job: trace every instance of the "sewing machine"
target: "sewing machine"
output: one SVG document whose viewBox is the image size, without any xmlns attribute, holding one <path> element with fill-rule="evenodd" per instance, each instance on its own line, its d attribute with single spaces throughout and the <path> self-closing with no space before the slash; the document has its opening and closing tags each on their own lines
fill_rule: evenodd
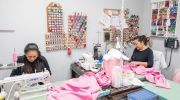
<svg viewBox="0 0 180 100">
<path fill-rule="evenodd" d="M 98 72 L 100 69 L 99 65 L 97 60 L 94 60 L 93 55 L 92 54 L 88 54 L 84 53 L 83 55 L 82 53 L 83 59 L 84 60 L 80 60 L 79 59 L 78 64 L 80 64 L 80 66 L 81 66 L 86 70 L 90 70 L 94 72 Z"/>
<path fill-rule="evenodd" d="M 8 77 L 2 80 L 0 80 L 0 86 L 1 90 L 0 95 L 1 97 L 0 98 L 5 98 L 5 100 L 11 100 L 12 98 L 14 99 L 15 94 L 16 96 L 19 95 L 18 99 L 19 98 L 24 100 L 27 96 L 29 94 L 33 95 L 33 93 L 35 93 L 40 92 L 40 93 L 44 91 L 47 92 L 48 88 L 50 85 L 50 75 L 48 71 L 44 71 L 44 72 L 35 73 L 31 74 L 26 74 L 18 76 L 12 77 Z"/>
</svg>

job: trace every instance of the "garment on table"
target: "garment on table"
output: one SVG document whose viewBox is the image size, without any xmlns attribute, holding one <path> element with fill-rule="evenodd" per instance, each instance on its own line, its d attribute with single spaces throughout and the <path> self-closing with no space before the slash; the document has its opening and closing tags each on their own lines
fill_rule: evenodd
<svg viewBox="0 0 180 100">
<path fill-rule="evenodd" d="M 141 75 L 145 76 L 146 80 L 152 83 L 156 84 L 156 86 L 165 88 L 169 89 L 170 87 L 170 86 L 166 80 L 166 78 L 159 72 L 154 70 L 156 69 L 152 68 L 146 68 L 142 66 L 137 66 L 129 64 L 127 64 L 123 66 L 123 70 L 126 71 L 127 70 L 131 70 L 136 73 Z"/>
<path fill-rule="evenodd" d="M 79 77 L 80 78 L 71 79 L 60 86 L 54 86 L 50 87 L 50 91 L 48 96 L 48 100 L 96 100 L 98 95 L 99 95 L 100 91 L 100 88 L 98 84 L 94 75 L 94 73 L 88 72 L 86 72 L 86 73 Z"/>
<path fill-rule="evenodd" d="M 103 63 L 101 69 L 102 67 L 101 71 L 96 74 L 96 77 L 98 82 L 100 86 L 109 86 L 111 84 L 112 78 L 112 69 L 117 66 L 120 67 L 124 66 L 123 65 L 123 61 L 125 60 L 129 60 L 129 58 L 124 55 L 119 51 L 115 49 L 111 49 L 108 53 L 103 56 Z"/>
<path fill-rule="evenodd" d="M 153 51 L 149 48 L 146 49 L 142 51 L 140 51 L 136 49 L 135 48 L 133 54 L 131 58 L 131 61 L 138 61 L 143 62 L 147 62 L 147 67 L 150 68 L 153 66 L 153 59 L 154 59 L 153 55 Z"/>
<path fill-rule="evenodd" d="M 112 69 L 117 66 L 120 67 L 124 66 L 123 65 L 123 61 L 120 57 L 120 59 L 112 58 L 111 59 L 105 60 L 103 60 L 103 63 L 102 70 L 104 70 L 104 71 L 109 78 L 110 76 L 110 80 L 112 77 Z"/>
<path fill-rule="evenodd" d="M 111 80 L 110 77 L 108 77 L 104 70 L 102 70 L 95 75 L 97 81 L 100 86 L 109 86 L 111 84 Z"/>
</svg>

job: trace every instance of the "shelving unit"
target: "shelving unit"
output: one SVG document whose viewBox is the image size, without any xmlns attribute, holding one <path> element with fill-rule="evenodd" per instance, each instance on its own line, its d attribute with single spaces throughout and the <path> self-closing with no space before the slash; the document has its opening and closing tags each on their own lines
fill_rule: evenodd
<svg viewBox="0 0 180 100">
<path fill-rule="evenodd" d="M 45 34 L 46 46 L 46 51 L 52 51 L 63 50 L 67 49 L 67 42 L 66 44 L 67 40 L 66 35 L 64 31 L 63 9 L 62 8 L 60 4 L 58 3 L 51 2 L 47 7 L 47 33 Z"/>
<path fill-rule="evenodd" d="M 152 3 L 152 8 L 151 25 L 151 36 L 166 37 L 175 37 L 176 35 L 176 31 L 175 33 L 176 27 L 176 22 L 178 10 L 178 2 L 169 0 L 164 1 L 156 2 Z"/>
</svg>

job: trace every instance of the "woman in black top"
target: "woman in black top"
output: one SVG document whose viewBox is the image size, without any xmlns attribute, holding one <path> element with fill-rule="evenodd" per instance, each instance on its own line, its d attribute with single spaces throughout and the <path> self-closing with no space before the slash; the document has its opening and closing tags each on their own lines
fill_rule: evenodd
<svg viewBox="0 0 180 100">
<path fill-rule="evenodd" d="M 45 57 L 41 55 L 41 54 L 37 45 L 38 44 L 32 43 L 28 43 L 30 44 L 27 44 L 24 50 L 25 55 L 21 56 L 19 56 L 17 62 L 20 63 L 24 63 L 24 66 L 18 67 L 18 68 L 13 70 L 10 76 L 14 76 L 18 75 L 27 74 L 38 72 L 40 72 L 44 71 L 45 68 L 51 73 L 48 62 L 47 61 Z"/>
<path fill-rule="evenodd" d="M 138 36 L 134 38 L 134 42 L 135 48 L 133 54 L 131 58 L 131 64 L 140 65 L 145 66 L 143 67 L 151 68 L 153 65 L 153 52 L 147 45 L 149 40 L 148 40 L 146 36 L 142 35 L 143 36 Z"/>
</svg>

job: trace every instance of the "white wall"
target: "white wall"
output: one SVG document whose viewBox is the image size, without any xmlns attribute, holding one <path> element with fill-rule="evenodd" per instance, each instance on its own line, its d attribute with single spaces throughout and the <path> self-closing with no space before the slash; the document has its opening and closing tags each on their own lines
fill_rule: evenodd
<svg viewBox="0 0 180 100">
<path fill-rule="evenodd" d="M 139 25 L 140 23 L 139 27 L 140 25 L 139 33 L 142 34 L 143 34 L 143 31 L 144 33 L 142 26 L 143 28 L 143 23 L 144 19 L 143 21 L 144 15 L 143 16 L 144 8 L 145 5 L 144 4 L 145 0 L 125 0 L 125 7 L 128 8 L 129 8 L 130 12 L 130 14 L 134 14 L 139 15 L 140 18 Z"/>
<path fill-rule="evenodd" d="M 87 27 L 88 25 L 87 34 L 88 32 L 87 41 L 87 48 L 83 49 L 81 49 L 73 50 L 71 56 L 67 56 L 67 51 L 60 51 L 56 52 L 48 53 L 45 52 L 45 47 L 44 43 L 45 43 L 44 35 L 47 31 L 46 24 L 46 6 L 49 4 L 50 0 L 1 0 L 0 3 L 0 10 L 1 14 L 0 19 L 0 29 L 13 29 L 16 31 L 13 33 L 0 33 L 0 47 L 1 45 L 0 54 L 0 62 L 3 63 L 7 63 L 11 62 L 11 54 L 13 50 L 14 46 L 16 48 L 19 54 L 19 55 L 23 54 L 23 50 L 25 45 L 30 42 L 34 42 L 38 44 L 40 49 L 43 53 L 42 54 L 47 58 L 52 70 L 52 79 L 55 80 L 64 80 L 70 78 L 70 63 L 71 63 L 81 57 L 82 52 L 88 52 L 88 51 L 92 52 L 93 48 L 92 49 L 93 43 L 97 43 L 97 37 L 96 33 L 97 31 L 101 31 L 101 25 L 99 25 L 99 19 L 100 19 L 103 8 L 115 8 L 115 9 L 120 7 L 120 0 L 105 0 L 107 1 L 99 0 L 89 0 L 91 1 L 83 0 L 56 0 L 56 2 L 59 2 L 62 6 L 64 10 L 64 15 L 65 19 L 64 19 L 66 31 L 67 33 L 67 16 L 75 11 L 82 12 L 86 13 L 88 16 L 88 20 Z M 1 72 L 0 78 L 1 77 L 7 76 L 10 74 L 6 72 Z M 101 42 L 103 40 L 102 36 L 101 38 Z"/>
<path fill-rule="evenodd" d="M 42 53 L 47 59 L 50 65 L 52 72 L 52 81 L 64 80 L 70 78 L 70 64 L 74 61 L 80 58 L 82 53 L 87 52 L 93 52 L 93 43 L 97 43 L 97 36 L 98 36 L 96 32 L 98 31 L 102 32 L 102 27 L 99 23 L 99 19 L 101 18 L 101 14 L 104 8 L 120 8 L 121 0 L 87 0 L 55 0 L 54 1 L 58 2 L 62 5 L 64 12 L 65 31 L 67 32 L 67 16 L 75 11 L 82 12 L 86 13 L 88 15 L 87 32 L 88 33 L 87 40 L 87 47 L 84 49 L 78 49 L 72 50 L 72 55 L 68 57 L 66 51 L 60 51 L 48 53 L 45 52 L 45 46 L 44 41 L 45 43 L 44 35 L 47 31 L 46 16 L 46 7 L 49 3 L 49 2 L 53 0 L 0 0 L 0 29 L 13 29 L 16 31 L 12 33 L 0 33 L 0 63 L 7 63 L 11 62 L 11 53 L 15 47 L 20 56 L 23 54 L 23 50 L 25 45 L 30 42 L 34 42 L 38 44 L 40 49 Z M 131 14 L 138 14 L 143 19 L 143 11 L 142 7 L 144 3 L 144 0 L 138 0 L 139 2 L 132 0 L 125 0 L 125 7 L 129 8 Z M 10 71 L 0 71 L 0 80 L 2 77 L 9 76 Z M 100 34 L 100 43 L 103 43 L 103 49 L 104 47 L 103 38 L 103 34 Z M 142 21 L 140 21 L 140 27 L 144 26 L 143 25 Z M 142 33 L 142 30 L 139 31 Z"/>
<path fill-rule="evenodd" d="M 150 35 L 150 26 L 151 22 L 150 24 L 151 14 L 151 1 L 149 0 L 145 0 L 144 5 L 144 12 L 143 16 L 144 14 L 143 27 L 144 25 L 143 29 L 144 33 L 147 33 L 147 35 Z M 171 65 L 169 69 L 167 69 L 163 70 L 163 74 L 167 77 L 165 78 L 172 79 L 172 74 L 174 69 L 179 68 L 180 68 L 180 60 L 179 62 L 180 54 L 180 50 L 178 49 L 179 50 L 174 50 L 173 53 Z M 152 43 L 153 44 L 152 47 L 154 49 L 164 52 L 165 55 L 164 40 L 164 38 L 159 38 L 153 37 L 152 40 L 153 40 Z M 177 36 L 180 40 L 180 17 L 178 17 L 177 22 L 177 26 L 176 30 Z M 171 57 L 169 56 L 170 54 L 170 50 L 168 50 L 168 54 L 167 58 Z M 180 16 L 180 7 L 179 5 L 178 16 Z M 169 61 L 169 59 L 166 60 Z M 168 65 L 168 62 L 167 63 Z"/>
</svg>

